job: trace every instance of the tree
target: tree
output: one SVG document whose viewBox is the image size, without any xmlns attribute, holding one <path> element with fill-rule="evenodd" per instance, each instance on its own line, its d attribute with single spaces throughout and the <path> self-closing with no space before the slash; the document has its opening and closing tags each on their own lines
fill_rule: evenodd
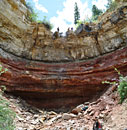
<svg viewBox="0 0 127 130">
<path fill-rule="evenodd" d="M 108 0 L 108 2 L 106 6 L 106 8 L 110 10 L 111 11 L 115 10 L 117 6 L 118 0 Z"/>
<path fill-rule="evenodd" d="M 109 9 L 113 3 L 113 0 L 108 0 L 107 6 L 106 4 L 107 9 Z"/>
<path fill-rule="evenodd" d="M 93 5 L 92 10 L 92 16 L 93 20 L 97 20 L 99 15 L 103 13 L 104 12 L 100 9 L 98 9 L 96 5 Z"/>
<path fill-rule="evenodd" d="M 75 1 L 74 12 L 74 23 L 75 25 L 79 22 L 77 21 L 80 20 L 80 15 L 77 3 Z"/>
</svg>

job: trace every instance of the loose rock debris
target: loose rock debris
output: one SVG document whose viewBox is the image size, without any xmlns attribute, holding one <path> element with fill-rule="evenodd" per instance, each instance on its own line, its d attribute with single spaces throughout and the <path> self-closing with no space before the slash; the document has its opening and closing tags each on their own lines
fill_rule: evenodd
<svg viewBox="0 0 127 130">
<path fill-rule="evenodd" d="M 93 124 L 97 118 L 102 125 L 103 130 L 120 130 L 126 129 L 127 125 L 127 119 L 124 122 L 123 119 L 125 119 L 125 115 L 127 117 L 127 106 L 126 102 L 123 106 L 117 103 L 119 103 L 119 97 L 116 90 L 115 92 L 114 90 L 114 86 L 112 86 L 97 100 L 94 102 L 85 102 L 85 103 L 78 106 L 69 112 L 67 113 L 62 113 L 64 112 L 57 113 L 53 111 L 48 112 L 48 111 L 38 109 L 33 107 L 29 105 L 23 100 L 19 98 L 13 96 L 7 95 L 5 95 L 5 98 L 10 101 L 10 106 L 16 113 L 15 126 L 16 124 L 16 130 L 92 130 L 93 128 Z M 119 123 L 121 113 L 122 115 L 123 115 L 122 119 L 122 124 L 120 127 Z M 116 113 L 120 113 L 118 116 Z M 117 125 L 119 125 L 118 129 L 117 129 Z M 123 114 L 122 113 L 124 110 Z"/>
</svg>

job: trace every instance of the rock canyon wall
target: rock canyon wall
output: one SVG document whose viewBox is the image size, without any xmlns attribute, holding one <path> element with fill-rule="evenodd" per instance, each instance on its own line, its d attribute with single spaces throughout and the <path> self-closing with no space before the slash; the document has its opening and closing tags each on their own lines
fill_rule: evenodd
<svg viewBox="0 0 127 130">
<path fill-rule="evenodd" d="M 44 24 L 33 23 L 29 21 L 29 12 L 25 5 L 23 1 L 17 0 L 1 0 L 0 3 L 0 61 L 4 67 L 8 68 L 8 72 L 0 77 L 1 84 L 6 85 L 7 89 L 7 92 L 10 92 L 25 99 L 30 103 L 42 108 L 69 108 L 88 100 L 95 96 L 100 94 L 107 88 L 107 84 L 102 84 L 102 81 L 109 80 L 117 80 L 118 77 L 117 72 L 114 71 L 114 67 L 118 68 L 122 74 L 127 75 L 127 7 L 127 3 L 125 3 L 113 12 L 107 12 L 101 16 L 97 24 L 91 23 L 79 26 L 79 27 L 76 31 L 68 30 L 66 36 L 60 36 L 57 30 L 54 34 L 46 28 Z"/>
</svg>

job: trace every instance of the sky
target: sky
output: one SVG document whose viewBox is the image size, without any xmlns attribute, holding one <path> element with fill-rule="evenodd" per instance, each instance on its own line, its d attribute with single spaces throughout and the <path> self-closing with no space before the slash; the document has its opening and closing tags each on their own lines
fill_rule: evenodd
<svg viewBox="0 0 127 130">
<path fill-rule="evenodd" d="M 69 27 L 71 28 L 71 27 L 75 28 L 74 21 L 74 5 L 76 1 L 79 9 L 80 15 L 80 20 L 84 20 L 90 18 L 92 15 L 91 8 L 92 10 L 92 5 L 96 5 L 98 8 L 104 10 L 105 8 L 106 3 L 107 5 L 107 0 L 26 0 L 26 2 L 29 2 L 34 9 L 35 11 L 38 15 L 38 20 L 43 20 L 44 16 L 46 16 L 49 21 L 53 24 L 53 28 L 52 30 L 53 32 L 57 30 L 58 26 L 60 30 L 60 32 L 66 32 Z"/>
</svg>

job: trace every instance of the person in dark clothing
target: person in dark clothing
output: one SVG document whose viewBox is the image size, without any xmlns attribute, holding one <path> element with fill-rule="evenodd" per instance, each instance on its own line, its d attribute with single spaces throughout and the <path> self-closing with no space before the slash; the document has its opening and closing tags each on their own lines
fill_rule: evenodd
<svg viewBox="0 0 127 130">
<path fill-rule="evenodd" d="M 84 27 L 86 32 L 91 32 L 92 28 L 91 30 L 91 27 L 88 26 L 90 25 L 85 25 L 85 27 Z"/>
<path fill-rule="evenodd" d="M 59 26 L 57 29 L 57 32 L 59 32 Z"/>
<path fill-rule="evenodd" d="M 93 125 L 93 130 L 102 130 L 102 126 L 100 122 L 99 123 L 98 119 L 96 119 L 94 124 Z"/>
</svg>

